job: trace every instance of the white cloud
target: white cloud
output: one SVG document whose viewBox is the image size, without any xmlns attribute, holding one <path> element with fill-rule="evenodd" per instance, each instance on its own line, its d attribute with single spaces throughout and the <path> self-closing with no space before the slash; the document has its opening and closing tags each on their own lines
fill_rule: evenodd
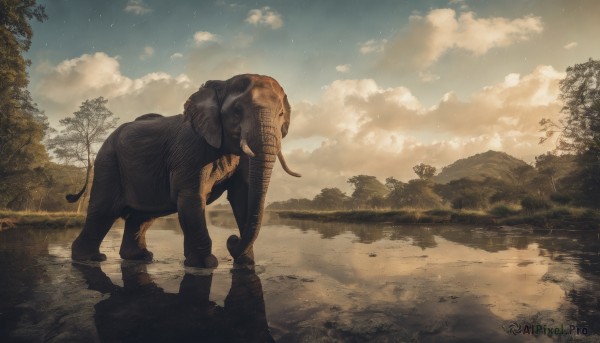
<svg viewBox="0 0 600 343">
<path fill-rule="evenodd" d="M 543 25 L 540 17 L 526 16 L 515 19 L 509 19 L 501 17 L 477 18 L 474 12 L 461 13 L 458 17 L 454 9 L 433 9 L 425 16 L 415 15 L 411 16 L 409 26 L 393 37 L 384 45 L 382 62 L 383 67 L 394 68 L 399 67 L 425 69 L 435 63 L 439 58 L 452 49 L 466 50 L 476 56 L 482 55 L 493 48 L 508 46 L 520 41 L 524 41 L 543 31 Z"/>
<path fill-rule="evenodd" d="M 254 25 L 267 26 L 273 29 L 277 29 L 283 27 L 283 20 L 281 14 L 275 11 L 270 9 L 270 7 L 266 6 L 260 9 L 253 9 L 248 12 L 248 15 L 245 21 L 249 23 Z"/>
<path fill-rule="evenodd" d="M 175 53 L 170 56 L 171 61 L 172 60 L 181 59 L 183 56 L 183 54 L 178 52 Z"/>
<path fill-rule="evenodd" d="M 155 50 L 153 47 L 149 46 L 145 46 L 143 50 L 143 53 L 138 57 L 142 60 L 145 60 L 150 58 L 154 55 L 155 51 Z"/>
<path fill-rule="evenodd" d="M 349 72 L 351 67 L 351 65 L 349 64 L 344 64 L 342 65 L 337 65 L 336 67 L 336 71 L 343 73 Z"/>
<path fill-rule="evenodd" d="M 367 54 L 375 52 L 380 52 L 384 50 L 384 47 L 387 42 L 387 39 L 379 40 L 372 39 L 360 44 L 359 45 L 359 51 L 363 54 Z"/>
<path fill-rule="evenodd" d="M 213 42 L 218 40 L 216 35 L 207 31 L 197 31 L 193 36 L 196 46 L 199 46 L 207 42 Z"/>
<path fill-rule="evenodd" d="M 129 0 L 124 10 L 127 12 L 132 13 L 136 15 L 143 15 L 152 12 L 152 9 L 149 8 L 143 1 L 144 0 Z"/>
<path fill-rule="evenodd" d="M 390 176 L 405 180 L 415 178 L 412 166 L 422 162 L 441 168 L 459 159 L 492 149 L 500 150 L 529 161 L 535 156 L 552 149 L 550 144 L 539 145 L 539 122 L 542 117 L 557 118 L 560 108 L 558 82 L 565 76 L 550 66 L 539 66 L 528 74 L 510 73 L 501 81 L 476 91 L 464 101 L 450 91 L 435 106 L 428 108 L 406 87 L 383 88 L 373 80 L 337 80 L 325 87 L 320 99 L 317 103 L 302 102 L 293 104 L 292 122 L 289 135 L 282 144 L 290 165 L 304 177 L 294 182 L 294 187 L 289 186 L 289 179 L 282 173 L 274 173 L 271 201 L 297 197 L 312 197 L 325 187 L 339 187 L 345 191 L 351 191 L 346 181 L 351 176 L 361 174 L 376 175 L 381 181 Z M 295 142 L 311 142 L 310 147 L 299 148 Z"/>
<path fill-rule="evenodd" d="M 84 100 L 102 96 L 109 99 L 109 107 L 123 122 L 131 120 L 142 114 L 152 112 L 168 115 L 181 113 L 185 100 L 198 86 L 191 83 L 190 79 L 184 74 L 174 77 L 162 72 L 153 72 L 136 79 L 129 78 L 121 73 L 119 62 L 116 57 L 111 57 L 101 51 L 92 55 L 85 54 L 76 58 L 63 61 L 57 65 L 48 68 L 34 87 L 34 95 L 46 112 L 51 122 L 56 123 L 59 119 L 70 115 Z"/>
<path fill-rule="evenodd" d="M 573 41 L 574 42 L 571 42 L 565 45 L 564 46 L 563 48 L 568 50 L 571 49 L 572 49 L 578 46 L 578 43 Z"/>
</svg>

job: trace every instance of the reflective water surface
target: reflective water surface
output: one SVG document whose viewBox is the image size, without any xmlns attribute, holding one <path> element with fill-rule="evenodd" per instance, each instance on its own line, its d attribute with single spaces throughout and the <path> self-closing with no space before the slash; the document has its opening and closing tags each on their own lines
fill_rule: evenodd
<svg viewBox="0 0 600 343">
<path fill-rule="evenodd" d="M 109 258 L 103 263 L 71 263 L 69 247 L 79 230 L 15 229 L 0 232 L 0 342 L 117 342 L 122 341 L 285 342 L 429 342 L 600 341 L 600 236 L 598 232 L 570 230 L 547 230 L 418 225 L 414 226 L 365 225 L 270 219 L 265 223 L 255 247 L 256 271 L 232 270 L 232 262 L 225 247 L 226 238 L 237 231 L 233 218 L 226 214 L 212 213 L 210 226 L 214 253 L 220 260 L 220 266 L 212 272 L 183 266 L 182 235 L 175 217 L 158 219 L 147 234 L 148 248 L 154 252 L 155 261 L 147 264 L 122 261 L 118 255 L 123 223 L 117 222 L 100 248 Z"/>
</svg>

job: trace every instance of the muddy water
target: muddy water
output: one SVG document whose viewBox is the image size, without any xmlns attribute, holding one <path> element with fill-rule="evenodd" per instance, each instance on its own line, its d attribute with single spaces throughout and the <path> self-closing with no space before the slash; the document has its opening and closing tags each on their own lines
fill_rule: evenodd
<svg viewBox="0 0 600 343">
<path fill-rule="evenodd" d="M 118 255 L 123 223 L 116 223 L 100 248 L 109 258 L 103 263 L 71 263 L 69 246 L 79 230 L 16 229 L 0 232 L 0 342 L 79 342 L 157 341 L 258 342 L 274 340 L 284 342 L 429 342 L 600 341 L 600 238 L 598 232 L 445 226 L 403 226 L 335 224 L 300 221 L 267 220 L 255 246 L 257 268 L 254 272 L 232 270 L 232 262 L 225 248 L 226 237 L 236 232 L 233 219 L 227 215 L 213 214 L 210 227 L 214 253 L 220 260 L 220 266 L 212 272 L 183 266 L 182 235 L 175 218 L 159 218 L 147 234 L 149 249 L 154 252 L 155 261 L 150 264 L 123 262 Z"/>
</svg>

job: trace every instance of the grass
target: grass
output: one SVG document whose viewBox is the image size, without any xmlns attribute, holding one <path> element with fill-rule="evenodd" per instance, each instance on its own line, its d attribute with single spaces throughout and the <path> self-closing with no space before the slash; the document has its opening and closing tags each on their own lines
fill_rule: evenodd
<svg viewBox="0 0 600 343">
<path fill-rule="evenodd" d="M 0 231 L 7 229 L 18 227 L 34 227 L 57 228 L 76 227 L 83 226 L 85 219 L 85 214 L 78 214 L 74 212 L 41 212 L 19 211 L 14 211 L 0 210 Z"/>
<path fill-rule="evenodd" d="M 281 218 L 315 220 L 329 222 L 370 222 L 400 224 L 439 223 L 454 223 L 480 225 L 520 225 L 525 224 L 548 228 L 569 227 L 589 229 L 600 229 L 600 212 L 595 210 L 567 207 L 556 207 L 531 213 L 509 205 L 498 205 L 487 211 L 476 211 L 441 209 L 423 210 L 414 209 L 394 210 L 359 210 L 337 211 L 275 211 Z"/>
</svg>

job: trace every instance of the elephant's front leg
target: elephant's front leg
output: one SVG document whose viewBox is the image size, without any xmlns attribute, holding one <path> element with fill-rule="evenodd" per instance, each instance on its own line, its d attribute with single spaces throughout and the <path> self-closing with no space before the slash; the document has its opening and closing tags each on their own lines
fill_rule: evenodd
<svg viewBox="0 0 600 343">
<path fill-rule="evenodd" d="M 248 202 L 248 185 L 242 176 L 242 172 L 238 172 L 233 175 L 229 183 L 227 198 L 229 200 L 241 236 L 245 228 L 247 222 Z M 254 254 L 252 246 L 246 255 L 238 257 L 234 262 L 238 265 L 254 265 Z"/>
<path fill-rule="evenodd" d="M 198 194 L 188 194 L 181 194 L 178 198 L 178 210 L 180 223 L 184 236 L 184 254 L 186 258 L 184 264 L 187 266 L 207 268 L 216 268 L 218 265 L 218 259 L 211 253 L 212 245 L 212 241 L 208 233 L 205 216 L 206 203 L 206 199 Z"/>
</svg>

